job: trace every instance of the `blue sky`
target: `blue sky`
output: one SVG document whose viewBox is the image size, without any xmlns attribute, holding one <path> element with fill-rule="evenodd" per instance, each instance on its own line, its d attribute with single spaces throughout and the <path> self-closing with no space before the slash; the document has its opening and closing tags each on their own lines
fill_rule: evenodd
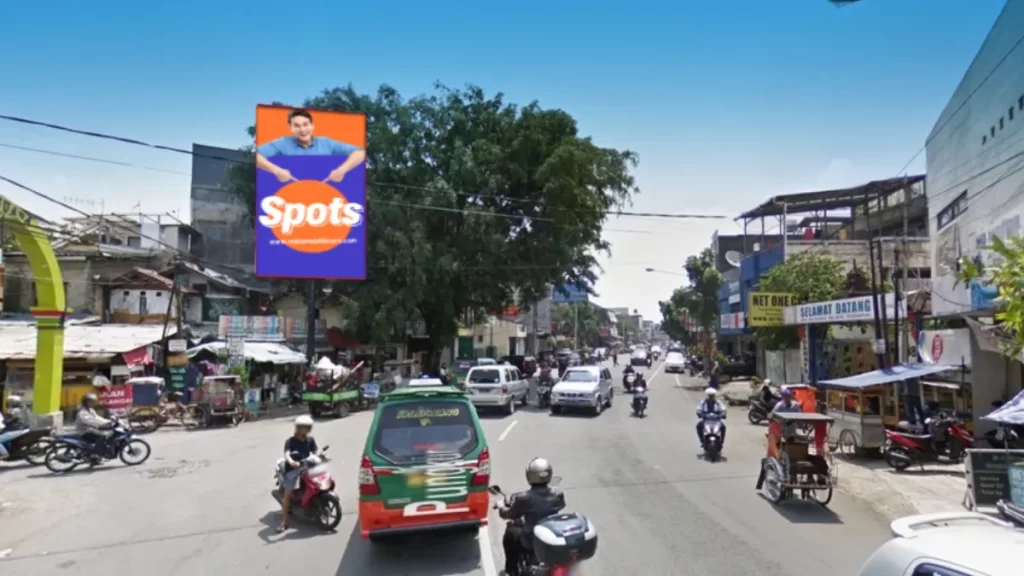
<svg viewBox="0 0 1024 576">
<path fill-rule="evenodd" d="M 242 145 L 257 102 L 298 102 L 324 88 L 350 83 L 367 92 L 385 82 L 410 95 L 425 91 L 437 80 L 456 86 L 471 82 L 523 103 L 536 99 L 544 106 L 564 108 L 579 119 L 581 130 L 603 145 L 636 150 L 642 160 L 636 174 L 643 193 L 635 199 L 635 211 L 735 214 L 774 194 L 843 186 L 895 175 L 918 150 L 1005 2 L 1001 0 L 868 0 L 840 9 L 823 0 L 700 2 L 543 2 L 343 3 L 315 1 L 293 5 L 259 0 L 182 1 L 161 4 L 115 1 L 40 0 L 4 6 L 0 48 L 0 112 L 186 148 L 193 142 L 230 147 Z M 146 212 L 178 211 L 187 217 L 189 157 L 5 123 L 0 123 L 0 173 L 59 198 L 72 198 L 85 210 L 130 211 L 140 204 Z M 663 221 L 624 217 L 608 223 L 614 253 L 597 288 L 601 304 L 636 307 L 649 318 L 681 279 L 667 274 L 645 274 L 644 267 L 676 271 L 687 255 L 708 244 L 713 230 L 735 231 L 732 221 Z M 8 149 L 9 144 L 111 159 L 173 172 L 155 172 Z M 52 219 L 67 215 L 65 210 L 0 183 L 0 193 Z M 911 168 L 923 170 L 923 153 Z"/>
</svg>

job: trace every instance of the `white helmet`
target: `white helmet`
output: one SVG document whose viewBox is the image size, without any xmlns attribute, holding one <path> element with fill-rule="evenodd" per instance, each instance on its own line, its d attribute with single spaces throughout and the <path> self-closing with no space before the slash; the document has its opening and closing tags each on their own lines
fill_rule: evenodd
<svg viewBox="0 0 1024 576">
<path fill-rule="evenodd" d="M 717 395 L 717 391 L 716 389 L 712 387 L 707 387 L 704 392 L 709 398 L 713 398 Z"/>
<path fill-rule="evenodd" d="M 314 421 L 311 416 L 307 415 L 300 415 L 295 419 L 294 424 L 295 427 L 305 427 L 312 428 L 314 424 Z"/>
</svg>

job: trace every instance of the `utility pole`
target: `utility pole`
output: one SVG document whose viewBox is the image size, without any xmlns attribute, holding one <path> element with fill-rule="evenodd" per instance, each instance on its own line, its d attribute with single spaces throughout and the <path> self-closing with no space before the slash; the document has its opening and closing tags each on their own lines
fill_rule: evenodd
<svg viewBox="0 0 1024 576">
<path fill-rule="evenodd" d="M 306 319 L 306 353 L 309 364 L 312 368 L 316 361 L 316 354 L 315 345 L 316 333 L 315 329 L 317 309 L 316 308 L 316 279 L 308 279 L 306 289 L 307 310 Z"/>
<path fill-rule="evenodd" d="M 870 223 L 870 202 L 865 203 L 865 224 L 868 231 L 870 274 L 870 280 L 873 302 L 874 314 L 875 338 L 873 344 L 879 368 L 885 368 L 885 363 L 884 352 L 879 345 L 883 332 L 883 325 L 880 318 L 880 308 L 879 304 L 874 247 L 873 230 Z"/>
<path fill-rule="evenodd" d="M 909 231 L 908 219 L 909 205 L 912 198 L 909 179 L 905 177 L 904 200 L 902 211 L 903 229 L 902 248 L 901 252 L 902 256 L 902 278 L 901 289 L 906 292 L 908 284 L 908 229 Z M 903 301 L 906 307 L 904 318 L 903 334 L 900 361 L 902 363 L 909 361 L 909 352 L 911 343 L 910 334 L 910 325 L 909 316 L 910 308 L 904 296 Z"/>
<path fill-rule="evenodd" d="M 895 332 L 894 335 L 894 341 L 896 348 L 895 352 L 896 362 L 900 364 L 903 354 L 903 344 L 901 338 L 900 305 L 901 301 L 901 279 L 898 271 L 901 252 L 899 246 L 894 243 L 893 267 L 892 272 L 894 299 L 893 323 Z"/>
<path fill-rule="evenodd" d="M 580 345 L 578 339 L 578 313 L 579 303 L 573 303 L 574 317 L 574 338 L 573 336 L 574 347 L 578 350 L 580 349 Z"/>
<path fill-rule="evenodd" d="M 880 309 L 881 323 L 883 330 L 881 334 L 884 344 L 884 357 L 886 364 L 882 367 L 889 367 L 891 358 L 890 353 L 890 342 L 889 338 L 886 297 L 887 296 L 884 290 L 884 276 L 883 272 L 884 268 L 883 250 L 883 246 L 881 238 L 879 238 L 877 247 L 878 269 L 879 289 L 881 292 L 881 305 Z"/>
</svg>

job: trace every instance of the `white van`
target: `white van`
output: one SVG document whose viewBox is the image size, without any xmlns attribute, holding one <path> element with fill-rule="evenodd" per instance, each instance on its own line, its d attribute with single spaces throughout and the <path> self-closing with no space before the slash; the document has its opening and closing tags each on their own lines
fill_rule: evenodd
<svg viewBox="0 0 1024 576">
<path fill-rule="evenodd" d="M 516 409 L 516 403 L 525 406 L 528 400 L 529 386 L 527 378 L 521 374 L 517 366 L 507 365 L 496 365 L 476 366 L 470 369 L 466 377 L 466 391 L 472 404 L 479 408 L 487 408 L 500 407 L 508 414 L 513 414 Z"/>
</svg>

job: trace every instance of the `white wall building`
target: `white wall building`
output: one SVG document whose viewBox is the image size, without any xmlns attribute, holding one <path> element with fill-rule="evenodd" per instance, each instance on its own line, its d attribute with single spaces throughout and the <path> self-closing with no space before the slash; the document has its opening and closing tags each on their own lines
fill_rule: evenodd
<svg viewBox="0 0 1024 576">
<path fill-rule="evenodd" d="M 957 261 L 960 256 L 978 258 L 987 263 L 993 262 L 993 253 L 983 249 L 993 237 L 1019 236 L 1024 205 L 1024 44 L 1021 40 L 1024 29 L 1024 0 L 1009 0 L 927 139 L 927 193 L 932 243 L 933 315 L 939 316 L 990 308 L 991 294 L 981 285 L 954 288 Z"/>
</svg>

